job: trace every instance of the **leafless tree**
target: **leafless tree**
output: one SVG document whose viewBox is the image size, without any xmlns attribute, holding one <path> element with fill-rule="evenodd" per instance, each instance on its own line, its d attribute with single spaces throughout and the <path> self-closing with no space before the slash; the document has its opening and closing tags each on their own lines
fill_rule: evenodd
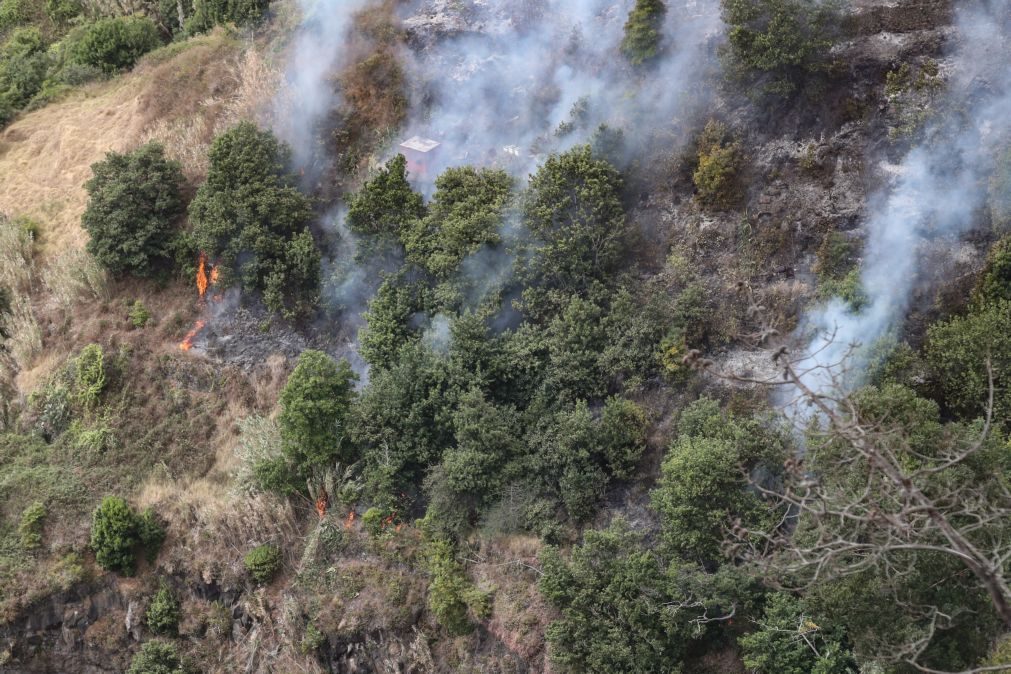
<svg viewBox="0 0 1011 674">
<path fill-rule="evenodd" d="M 759 565 L 769 577 L 805 590 L 827 580 L 871 572 L 882 579 L 897 580 L 913 572 L 926 554 L 955 559 L 976 582 L 1006 626 L 1011 627 L 1011 591 L 1004 573 L 1011 556 L 1011 496 L 1005 476 L 994 470 L 982 477 L 972 466 L 995 447 L 992 440 L 993 378 L 989 363 L 990 391 L 986 417 L 976 432 L 945 435 L 943 443 L 926 453 L 911 441 L 909 430 L 896 420 L 864 412 L 852 391 L 851 361 L 858 346 L 853 344 L 833 363 L 820 356 L 836 351 L 822 347 L 819 353 L 793 353 L 777 329 L 766 321 L 767 313 L 748 288 L 741 289 L 748 294 L 749 314 L 757 327 L 749 338 L 775 361 L 780 377 L 769 381 L 722 371 L 696 351 L 687 354 L 685 363 L 727 380 L 773 386 L 788 416 L 803 426 L 804 449 L 786 463 L 783 478 L 776 486 L 753 483 L 756 490 L 784 513 L 777 526 L 760 531 L 737 523 L 730 538 L 735 554 Z M 922 661 L 935 633 L 951 625 L 954 618 L 938 606 L 904 606 L 925 625 L 921 634 L 882 657 L 927 672 L 938 673 Z M 1008 670 L 1009 664 L 976 667 L 964 673 Z M 820 344 L 832 345 L 831 335 Z"/>
</svg>

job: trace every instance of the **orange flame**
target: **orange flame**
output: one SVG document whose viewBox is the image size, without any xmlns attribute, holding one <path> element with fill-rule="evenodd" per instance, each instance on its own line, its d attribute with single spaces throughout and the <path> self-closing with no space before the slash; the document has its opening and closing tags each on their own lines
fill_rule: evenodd
<svg viewBox="0 0 1011 674">
<path fill-rule="evenodd" d="M 323 489 L 315 502 L 315 506 L 319 519 L 323 519 L 327 511 L 329 498 L 327 492 Z"/>
<path fill-rule="evenodd" d="M 350 530 L 352 526 L 355 519 L 355 513 L 353 509 L 349 513 L 347 518 L 344 523 L 345 530 Z"/>
<path fill-rule="evenodd" d="M 196 283 L 200 299 L 203 298 L 206 292 L 208 285 L 208 277 L 206 271 L 206 255 L 201 252 L 199 256 L 198 267 L 196 278 Z"/>
<path fill-rule="evenodd" d="M 219 271 L 218 267 L 214 266 L 211 269 L 209 280 L 211 286 L 216 285 L 218 281 Z"/>
<path fill-rule="evenodd" d="M 193 342 L 197 334 L 204 328 L 206 323 L 202 320 L 198 320 L 192 329 L 188 332 L 179 346 L 183 351 L 189 351 L 193 346 Z"/>
</svg>

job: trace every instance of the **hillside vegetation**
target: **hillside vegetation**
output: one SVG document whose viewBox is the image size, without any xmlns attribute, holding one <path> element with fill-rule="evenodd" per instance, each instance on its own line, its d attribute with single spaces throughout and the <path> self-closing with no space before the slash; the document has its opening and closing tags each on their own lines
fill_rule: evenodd
<svg viewBox="0 0 1011 674">
<path fill-rule="evenodd" d="M 633 672 L 823 674 L 1010 671 L 1011 361 L 1011 133 L 991 116 L 1002 96 L 1000 68 L 978 54 L 967 85 L 960 76 L 980 26 L 1005 30 L 989 13 L 971 23 L 940 2 L 711 1 L 684 7 L 658 0 L 624 1 L 570 29 L 534 3 L 365 2 L 349 7 L 209 0 L 107 5 L 60 0 L 0 0 L 0 670 L 18 672 Z M 480 78 L 500 64 L 531 75 L 507 94 L 530 105 L 492 140 L 465 135 L 510 101 Z M 881 206 L 920 184 L 924 224 L 903 231 L 913 260 L 880 244 L 921 212 Z M 879 272 L 883 260 L 912 277 L 905 296 Z M 452 117 L 446 78 L 464 95 L 465 116 Z M 439 139 L 430 155 L 402 141 L 421 133 Z M 546 42 L 558 62 L 526 60 Z M 963 225 L 950 193 L 965 195 Z"/>
</svg>

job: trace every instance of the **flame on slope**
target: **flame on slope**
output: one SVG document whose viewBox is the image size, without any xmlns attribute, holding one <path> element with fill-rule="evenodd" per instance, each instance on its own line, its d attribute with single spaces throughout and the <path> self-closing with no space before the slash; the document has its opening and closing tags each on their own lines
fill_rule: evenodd
<svg viewBox="0 0 1011 674">
<path fill-rule="evenodd" d="M 188 332 L 179 346 L 183 351 L 189 351 L 193 346 L 193 342 L 197 334 L 205 327 L 206 323 L 204 320 L 198 320 L 194 325 L 194 327 Z"/>
<path fill-rule="evenodd" d="M 201 252 L 199 256 L 197 273 L 196 274 L 196 284 L 200 298 L 203 298 L 206 292 L 208 285 L 208 278 L 206 270 L 206 254 Z M 214 271 L 212 268 L 212 276 L 214 275 Z"/>
</svg>

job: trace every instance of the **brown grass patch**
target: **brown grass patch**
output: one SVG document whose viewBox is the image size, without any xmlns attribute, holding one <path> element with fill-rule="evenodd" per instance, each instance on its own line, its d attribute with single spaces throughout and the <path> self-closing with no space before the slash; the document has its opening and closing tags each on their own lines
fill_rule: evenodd
<svg viewBox="0 0 1011 674">
<path fill-rule="evenodd" d="M 44 258 L 85 244 L 87 238 L 79 223 L 87 201 L 83 185 L 91 176 L 90 166 L 110 151 L 127 151 L 142 143 L 151 128 L 168 121 L 218 115 L 225 106 L 206 106 L 208 99 L 226 100 L 237 87 L 231 69 L 242 46 L 219 32 L 158 50 L 129 73 L 113 80 L 84 86 L 63 100 L 22 116 L 0 134 L 0 201 L 10 215 L 27 215 L 41 222 L 39 249 Z"/>
</svg>

